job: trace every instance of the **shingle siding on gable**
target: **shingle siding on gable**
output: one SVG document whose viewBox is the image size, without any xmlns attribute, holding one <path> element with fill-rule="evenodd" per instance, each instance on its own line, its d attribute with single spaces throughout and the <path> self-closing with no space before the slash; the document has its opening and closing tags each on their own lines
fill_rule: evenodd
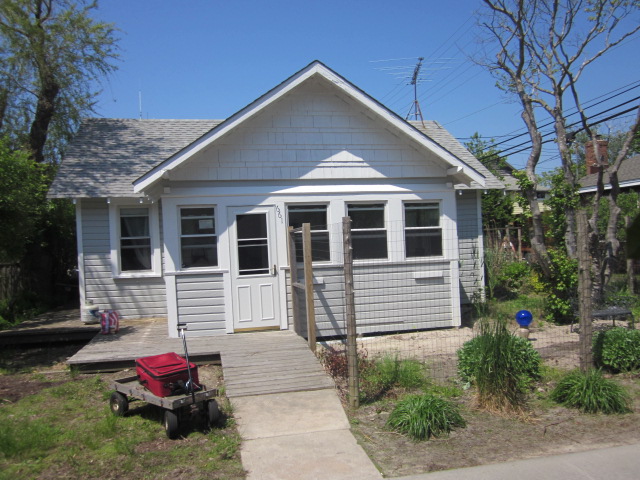
<svg viewBox="0 0 640 480">
<path fill-rule="evenodd" d="M 320 83 L 309 82 L 252 119 L 248 120 L 193 159 L 172 171 L 170 175 L 172 181 L 229 180 L 247 179 L 252 180 L 296 180 L 382 178 L 446 178 L 446 167 L 434 157 L 409 146 L 397 135 L 384 128 L 382 124 L 368 118 L 360 111 Z"/>
</svg>

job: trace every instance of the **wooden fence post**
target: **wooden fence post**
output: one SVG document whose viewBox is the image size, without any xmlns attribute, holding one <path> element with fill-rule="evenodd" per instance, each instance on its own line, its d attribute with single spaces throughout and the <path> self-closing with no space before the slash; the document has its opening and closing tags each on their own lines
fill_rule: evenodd
<svg viewBox="0 0 640 480">
<path fill-rule="evenodd" d="M 312 259 L 312 248 L 310 228 L 310 223 L 303 223 L 303 247 L 304 269 L 305 292 L 306 306 L 307 328 L 308 343 L 311 350 L 315 353 L 316 349 L 316 328 L 315 321 L 314 298 Z"/>
<path fill-rule="evenodd" d="M 290 225 L 288 228 L 288 241 L 287 245 L 288 249 L 288 257 L 290 269 L 290 290 L 292 298 L 292 314 L 294 330 L 298 335 L 301 335 L 301 325 L 299 307 L 299 301 L 296 288 L 298 281 L 298 275 L 297 260 L 296 256 L 294 230 Z"/>
<path fill-rule="evenodd" d="M 580 369 L 584 372 L 593 367 L 592 344 L 593 329 L 592 320 L 592 293 L 591 262 L 589 252 L 587 214 L 585 208 L 580 208 L 576 210 L 577 230 L 578 266 L 578 289 L 579 311 L 580 339 Z"/>
<path fill-rule="evenodd" d="M 343 217 L 342 221 L 343 227 L 344 276 L 345 282 L 346 315 L 347 329 L 347 351 L 348 373 L 348 397 L 349 405 L 353 408 L 359 407 L 359 379 L 357 349 L 357 338 L 355 306 L 353 275 L 353 261 L 351 231 L 351 222 L 350 217 Z"/>
</svg>

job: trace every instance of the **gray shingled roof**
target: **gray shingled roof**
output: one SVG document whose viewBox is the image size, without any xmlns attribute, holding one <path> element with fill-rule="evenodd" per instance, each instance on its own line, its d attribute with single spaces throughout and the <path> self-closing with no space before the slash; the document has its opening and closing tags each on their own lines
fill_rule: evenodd
<svg viewBox="0 0 640 480">
<path fill-rule="evenodd" d="M 139 196 L 133 192 L 132 182 L 157 164 L 199 138 L 221 122 L 221 120 L 146 120 L 124 119 L 102 119 L 92 118 L 83 121 L 77 134 L 69 145 L 57 175 L 49 190 L 49 197 L 54 198 L 77 197 L 126 197 Z"/>
<path fill-rule="evenodd" d="M 618 180 L 621 185 L 624 182 L 640 182 L 640 154 L 627 159 L 622 162 L 618 171 Z M 590 174 L 580 179 L 579 184 L 584 188 L 596 187 L 598 174 Z M 608 173 L 605 172 L 603 180 L 604 180 L 604 184 L 610 188 L 609 183 L 609 178 Z"/>
<path fill-rule="evenodd" d="M 442 147 L 480 173 L 486 180 L 486 184 L 484 188 L 491 189 L 503 189 L 504 185 L 473 155 L 454 137 L 436 121 L 411 121 L 410 123 L 421 132 Z M 482 188 L 473 181 L 470 188 Z"/>
<path fill-rule="evenodd" d="M 147 120 L 125 119 L 95 119 L 84 119 L 77 134 L 69 146 L 49 193 L 50 198 L 81 197 L 125 197 L 140 196 L 133 192 L 132 182 L 146 172 L 193 142 L 222 122 L 221 120 Z M 501 182 L 495 177 L 446 130 L 434 121 L 428 121 L 423 124 L 412 122 L 417 129 L 488 179 L 486 188 L 504 188 Z M 477 184 L 472 184 L 472 188 L 480 188 Z"/>
</svg>

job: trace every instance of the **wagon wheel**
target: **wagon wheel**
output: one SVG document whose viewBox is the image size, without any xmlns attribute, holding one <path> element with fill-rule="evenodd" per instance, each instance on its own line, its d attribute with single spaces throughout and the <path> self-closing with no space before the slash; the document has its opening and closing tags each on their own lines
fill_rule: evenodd
<svg viewBox="0 0 640 480">
<path fill-rule="evenodd" d="M 164 425 L 166 434 L 169 439 L 174 439 L 177 437 L 179 425 L 178 418 L 177 414 L 170 410 L 165 410 L 164 417 Z"/>
<path fill-rule="evenodd" d="M 117 416 L 124 416 L 127 411 L 129 407 L 129 403 L 127 398 L 123 393 L 117 392 L 113 392 L 110 398 L 110 408 L 113 414 Z"/>
<path fill-rule="evenodd" d="M 206 403 L 206 408 L 207 416 L 209 427 L 213 427 L 217 423 L 221 416 L 219 407 L 216 400 L 211 400 Z"/>
</svg>

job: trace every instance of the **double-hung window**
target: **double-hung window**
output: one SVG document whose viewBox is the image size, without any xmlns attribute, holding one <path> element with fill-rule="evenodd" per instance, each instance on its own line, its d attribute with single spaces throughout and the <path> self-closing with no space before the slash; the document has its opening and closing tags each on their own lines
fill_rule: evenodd
<svg viewBox="0 0 640 480">
<path fill-rule="evenodd" d="M 406 203 L 404 206 L 405 228 L 405 245 L 407 258 L 420 257 L 441 256 L 443 251 L 442 244 L 442 228 L 440 222 L 440 203 L 430 202 L 428 203 Z"/>
<path fill-rule="evenodd" d="M 294 228 L 300 228 L 305 223 L 309 223 L 311 231 L 312 257 L 312 261 L 317 262 L 330 261 L 330 246 L 329 239 L 330 237 L 327 225 L 327 205 L 290 205 L 288 208 L 288 225 Z M 302 234 L 297 232 L 295 236 L 296 256 L 298 262 L 303 262 Z"/>
<path fill-rule="evenodd" d="M 384 259 L 388 258 L 387 238 L 387 233 L 385 225 L 385 203 L 369 203 L 365 204 L 347 204 L 348 214 L 352 222 L 351 228 L 354 259 Z"/>
<path fill-rule="evenodd" d="M 149 208 L 143 207 L 138 207 L 134 208 L 120 208 L 120 272 L 147 271 L 152 270 L 152 253 L 150 227 L 150 219 Z"/>
<path fill-rule="evenodd" d="M 207 267 L 218 266 L 217 243 L 217 238 L 215 228 L 215 211 L 213 207 L 184 207 L 180 209 L 180 234 L 181 264 L 182 268 Z"/>
</svg>

